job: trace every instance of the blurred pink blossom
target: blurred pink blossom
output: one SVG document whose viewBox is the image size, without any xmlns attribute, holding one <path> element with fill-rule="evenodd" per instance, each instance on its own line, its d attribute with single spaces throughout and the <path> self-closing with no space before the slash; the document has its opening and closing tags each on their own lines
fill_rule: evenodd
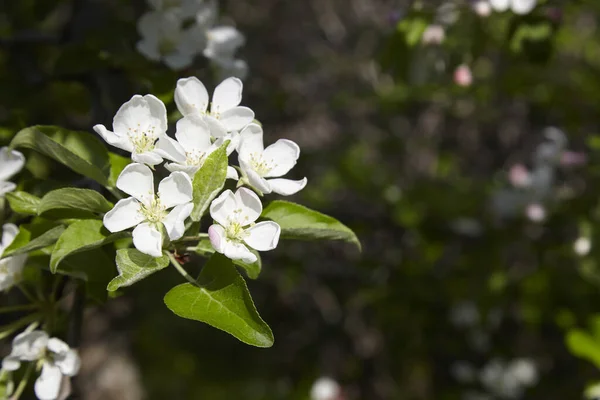
<svg viewBox="0 0 600 400">
<path fill-rule="evenodd" d="M 472 73 L 470 68 L 467 64 L 463 64 L 458 66 L 454 72 L 454 80 L 456 84 L 463 87 L 467 87 L 471 85 L 473 81 Z"/>
<path fill-rule="evenodd" d="M 428 44 L 439 45 L 444 41 L 445 37 L 445 30 L 441 25 L 433 24 L 427 27 L 423 33 L 421 39 L 424 44 Z"/>
<path fill-rule="evenodd" d="M 540 222 L 545 220 L 546 216 L 546 211 L 543 205 L 536 203 L 532 203 L 527 206 L 527 207 L 525 212 L 528 219 L 529 219 L 534 222 Z"/>
<path fill-rule="evenodd" d="M 530 173 L 526 167 L 522 164 L 515 164 L 510 168 L 509 173 L 509 181 L 514 187 L 521 188 L 527 187 L 531 185 L 531 177 Z"/>
<path fill-rule="evenodd" d="M 563 166 L 579 166 L 585 164 L 587 161 L 587 156 L 585 153 L 581 152 L 568 151 L 564 151 L 561 155 L 560 160 L 560 164 Z"/>
</svg>

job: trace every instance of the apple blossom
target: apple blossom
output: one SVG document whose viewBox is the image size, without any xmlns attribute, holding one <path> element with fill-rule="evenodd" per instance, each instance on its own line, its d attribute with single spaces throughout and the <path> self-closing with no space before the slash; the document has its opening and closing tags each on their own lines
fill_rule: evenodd
<svg viewBox="0 0 600 400">
<path fill-rule="evenodd" d="M 2 365 L 3 370 L 14 371 L 19 369 L 22 361 L 31 362 L 36 362 L 41 365 L 41 373 L 34 385 L 34 391 L 39 400 L 54 400 L 59 397 L 64 377 L 71 377 L 77 375 L 81 363 L 78 353 L 61 340 L 57 338 L 49 338 L 48 333 L 38 330 L 24 332 L 14 337 L 11 354 L 3 360 Z"/>
<path fill-rule="evenodd" d="M 247 181 L 252 187 L 265 194 L 273 192 L 283 195 L 293 195 L 305 187 L 307 182 L 306 178 L 299 180 L 292 180 L 279 178 L 291 170 L 299 158 L 300 150 L 297 144 L 287 139 L 281 139 L 265 149 L 263 143 L 263 130 L 258 124 L 251 123 L 241 132 L 241 140 L 238 152 L 238 161 Z"/>
<path fill-rule="evenodd" d="M 231 259 L 239 259 L 250 264 L 258 259 L 247 247 L 260 251 L 272 250 L 277 246 L 280 234 L 280 226 L 272 221 L 255 222 L 260 216 L 262 212 L 262 205 L 260 200 L 254 192 L 245 188 L 239 188 L 235 194 L 230 190 L 225 191 L 210 204 L 210 215 L 216 223 L 211 226 L 208 231 L 210 241 L 215 250 Z"/>
<path fill-rule="evenodd" d="M 445 37 L 445 31 L 444 27 L 438 24 L 431 24 L 425 29 L 422 35 L 421 39 L 424 44 L 430 44 L 439 45 L 444 41 Z"/>
<path fill-rule="evenodd" d="M 508 10 L 509 8 L 516 14 L 524 15 L 529 13 L 535 8 L 537 0 L 489 0 L 491 6 L 495 11 L 499 12 L 503 12 Z"/>
<path fill-rule="evenodd" d="M 469 66 L 465 64 L 461 64 L 463 65 L 458 66 L 454 72 L 454 80 L 456 84 L 463 87 L 467 87 L 471 85 L 473 81 L 473 78 L 471 70 Z"/>
<path fill-rule="evenodd" d="M 5 290 L 9 288 L 20 281 L 22 272 L 27 258 L 27 254 L 21 254 L 0 260 L 0 291 Z M 3 226 L 2 235 L 0 245 L 0 257 L 4 253 L 5 249 L 13 242 L 19 231 L 18 227 L 12 223 L 8 223 Z"/>
<path fill-rule="evenodd" d="M 154 192 L 154 180 L 152 171 L 147 165 L 135 163 L 126 166 L 118 178 L 115 186 L 132 197 L 119 200 L 111 211 L 105 214 L 103 222 L 106 228 L 111 232 L 118 232 L 135 226 L 133 233 L 133 244 L 141 252 L 156 257 L 160 257 L 162 253 L 163 233 L 163 225 L 171 241 L 181 238 L 185 232 L 184 222 L 191 212 L 193 207 L 192 200 L 192 183 L 188 175 L 179 171 L 173 172 L 159 183 L 157 196 Z"/>
<path fill-rule="evenodd" d="M 310 400 L 339 400 L 342 392 L 339 383 L 331 378 L 327 377 L 321 377 L 313 383 L 311 388 L 310 395 Z"/>
<path fill-rule="evenodd" d="M 99 124 L 92 127 L 108 144 L 132 153 L 132 160 L 136 162 L 151 165 L 156 165 L 162 162 L 162 158 L 155 148 L 156 141 L 166 135 L 167 125 L 167 117 L 165 105 L 159 99 L 152 95 L 134 95 L 131 99 L 120 107 L 113 120 L 113 131 L 109 131 L 104 125 Z"/>
<path fill-rule="evenodd" d="M 242 129 L 254 119 L 254 113 L 250 108 L 239 106 L 242 98 L 243 83 L 238 78 L 230 77 L 219 84 L 214 91 L 210 108 L 208 92 L 202 82 L 195 77 L 191 77 L 178 80 L 175 92 L 174 99 L 178 109 L 184 117 L 191 115 L 197 115 L 202 116 L 209 127 L 213 138 L 231 139 L 231 147 L 235 148 L 239 140 L 238 131 Z"/>
<path fill-rule="evenodd" d="M 7 180 L 19 172 L 23 167 L 25 163 L 25 158 L 22 153 L 14 150 L 10 150 L 7 146 L 0 148 L 0 197 L 4 196 L 7 193 L 13 191 L 17 185 Z"/>
</svg>

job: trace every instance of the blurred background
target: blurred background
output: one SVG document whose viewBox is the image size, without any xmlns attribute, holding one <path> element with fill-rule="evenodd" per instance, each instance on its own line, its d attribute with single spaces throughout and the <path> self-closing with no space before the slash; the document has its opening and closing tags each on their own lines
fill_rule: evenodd
<svg viewBox="0 0 600 400">
<path fill-rule="evenodd" d="M 600 339 L 598 241 L 600 178 L 600 2 L 565 0 L 422 1 L 364 0 L 221 0 L 207 23 L 195 11 L 172 22 L 140 22 L 146 13 L 187 6 L 194 0 L 4 0 L 0 2 L 0 144 L 6 144 L 19 129 L 40 123 L 88 131 L 98 122 L 109 126 L 117 109 L 134 94 L 153 93 L 164 101 L 174 122 L 179 117 L 172 97 L 178 77 L 197 76 L 211 91 L 225 75 L 244 77 L 243 105 L 251 107 L 263 125 L 267 144 L 284 137 L 297 142 L 303 151 L 293 178 L 308 177 L 308 187 L 291 199 L 335 217 L 357 232 L 363 253 L 344 243 L 282 242 L 277 250 L 264 255 L 262 276 L 248 284 L 259 311 L 277 338 L 273 349 L 254 349 L 209 326 L 177 318 L 163 305 L 162 296 L 182 278 L 169 270 L 136 284 L 105 304 L 91 303 L 85 317 L 82 348 L 83 370 L 75 381 L 81 399 L 339 400 L 428 399 L 438 400 L 565 399 L 595 398 L 593 383 L 600 380 Z M 26 176 L 33 182 L 72 182 L 75 176 L 55 166 L 44 169 L 31 161 Z M 206 34 L 206 27 L 236 27 L 236 33 L 220 41 L 216 32 Z M 186 57 L 162 58 L 174 48 Z"/>
</svg>

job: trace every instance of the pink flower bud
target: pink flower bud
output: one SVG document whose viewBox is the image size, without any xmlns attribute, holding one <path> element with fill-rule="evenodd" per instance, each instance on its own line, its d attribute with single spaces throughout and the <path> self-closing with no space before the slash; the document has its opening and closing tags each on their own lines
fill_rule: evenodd
<svg viewBox="0 0 600 400">
<path fill-rule="evenodd" d="M 470 68 L 467 64 L 463 64 L 458 66 L 454 72 L 454 80 L 456 84 L 463 87 L 467 87 L 471 85 L 473 81 L 472 73 Z"/>
<path fill-rule="evenodd" d="M 473 9 L 478 16 L 483 17 L 487 17 L 491 15 L 492 9 L 490 3 L 486 0 L 477 0 L 473 5 Z"/>
</svg>

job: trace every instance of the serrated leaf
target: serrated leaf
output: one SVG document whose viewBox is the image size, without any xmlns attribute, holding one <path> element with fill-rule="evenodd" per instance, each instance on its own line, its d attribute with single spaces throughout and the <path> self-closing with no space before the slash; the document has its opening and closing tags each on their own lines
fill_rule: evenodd
<svg viewBox="0 0 600 400">
<path fill-rule="evenodd" d="M 193 181 L 193 195 L 194 207 L 191 214 L 192 221 L 199 221 L 207 210 L 212 200 L 216 197 L 223 187 L 226 179 L 228 161 L 228 157 L 226 151 L 229 141 L 227 141 L 207 157 L 204 163 L 194 176 Z"/>
<path fill-rule="evenodd" d="M 109 185 L 112 187 L 116 187 L 116 182 L 120 174 L 126 166 L 132 162 L 131 158 L 127 157 L 127 158 L 119 155 L 115 153 L 109 152 L 108 155 L 109 156 L 110 168 Z"/>
<path fill-rule="evenodd" d="M 50 229 L 37 237 L 29 241 L 31 235 L 29 231 L 22 227 L 20 227 L 19 233 L 15 239 L 2 255 L 2 258 L 23 254 L 49 246 L 55 243 L 66 228 L 61 225 Z"/>
<path fill-rule="evenodd" d="M 63 210 L 88 211 L 94 213 L 104 213 L 110 210 L 114 206 L 99 193 L 93 190 L 76 188 L 63 188 L 48 192 L 41 200 L 37 210 L 39 214 L 52 210 Z"/>
<path fill-rule="evenodd" d="M 571 353 L 579 357 L 587 360 L 593 363 L 598 368 L 600 368 L 600 343 L 594 340 L 594 338 L 586 332 L 578 329 L 574 329 L 569 331 L 566 337 L 566 343 Z"/>
<path fill-rule="evenodd" d="M 130 249 L 121 249 L 117 251 L 116 262 L 119 275 L 110 281 L 107 287 L 107 291 L 114 291 L 119 288 L 129 286 L 154 273 L 165 268 L 169 265 L 169 258 L 165 255 L 157 258 L 140 252 L 136 249 L 128 248 Z"/>
<path fill-rule="evenodd" d="M 128 236 L 128 232 L 120 232 L 112 234 L 104 228 L 102 221 L 90 219 L 91 220 L 81 220 L 72 224 L 60 235 L 52 252 L 50 262 L 50 269 L 52 273 L 56 273 L 59 264 L 67 257 L 74 254 L 91 250 L 105 245 L 114 241 Z"/>
<path fill-rule="evenodd" d="M 257 258 L 256 262 L 250 264 L 244 262 L 240 260 L 233 260 L 234 264 L 242 268 L 246 271 L 247 276 L 252 279 L 257 279 L 262 269 L 262 262 L 261 257 L 259 252 L 253 249 L 249 249 Z M 209 256 L 215 253 L 215 251 L 208 239 L 201 239 L 197 245 L 194 250 L 198 254 L 204 256 Z"/>
<path fill-rule="evenodd" d="M 181 317 L 203 322 L 228 333 L 247 344 L 264 348 L 273 346 L 274 340 L 272 331 L 260 316 L 254 305 L 244 280 L 229 259 L 219 254 L 214 254 L 203 268 L 198 279 L 198 286 L 187 283 L 172 288 L 165 296 L 164 300 L 167 307 L 177 315 Z"/>
<path fill-rule="evenodd" d="M 5 195 L 10 205 L 11 209 L 15 212 L 20 214 L 33 215 L 37 215 L 38 211 L 37 210 L 40 202 L 40 198 L 26 192 L 20 191 L 16 191 L 14 192 L 10 192 Z"/>
<path fill-rule="evenodd" d="M 308 240 L 318 240 L 322 239 L 331 240 L 342 240 L 354 244 L 361 251 L 361 246 L 360 241 L 352 230 L 334 218 L 310 209 L 301 205 L 285 201 L 277 200 L 272 202 L 263 210 L 262 217 L 276 222 L 281 226 L 281 238 Z"/>
<path fill-rule="evenodd" d="M 9 145 L 13 148 L 29 148 L 46 155 L 61 163 L 79 174 L 95 180 L 106 187 L 110 173 L 110 167 L 108 153 L 103 143 L 93 135 L 87 132 L 71 131 L 56 126 L 32 126 L 19 131 Z"/>
</svg>

